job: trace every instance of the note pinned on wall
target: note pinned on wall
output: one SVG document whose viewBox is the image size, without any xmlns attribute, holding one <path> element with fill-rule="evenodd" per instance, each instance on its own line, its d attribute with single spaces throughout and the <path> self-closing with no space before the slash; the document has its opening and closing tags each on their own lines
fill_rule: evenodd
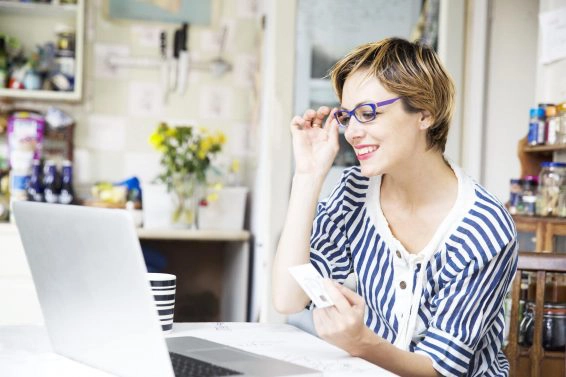
<svg viewBox="0 0 566 377">
<path fill-rule="evenodd" d="M 112 67 L 109 63 L 109 58 L 113 56 L 122 57 L 128 57 L 130 54 L 130 49 L 128 45 L 122 44 L 103 44 L 97 43 L 94 48 L 95 62 L 95 78 L 118 79 L 128 77 L 128 72 L 122 68 L 116 67 Z"/>
<path fill-rule="evenodd" d="M 227 119 L 231 117 L 232 111 L 233 96 L 230 88 L 222 86 L 208 86 L 202 88 L 200 99 L 200 117 L 204 119 Z"/>
<path fill-rule="evenodd" d="M 136 25 L 131 27 L 131 32 L 134 42 L 138 45 L 142 47 L 157 48 L 160 44 L 160 35 L 162 28 Z"/>
<path fill-rule="evenodd" d="M 540 62 L 543 64 L 547 64 L 566 58 L 566 6 L 552 11 L 541 13 L 539 15 L 539 20 L 541 40 Z"/>
<path fill-rule="evenodd" d="M 162 89 L 159 83 L 145 82 L 132 82 L 129 86 L 129 115 L 136 117 L 158 117 L 163 115 Z"/>
<path fill-rule="evenodd" d="M 122 151 L 124 148 L 126 136 L 126 118 L 106 115 L 91 115 L 87 121 L 87 135 L 85 139 L 91 149 L 105 151 Z"/>
</svg>

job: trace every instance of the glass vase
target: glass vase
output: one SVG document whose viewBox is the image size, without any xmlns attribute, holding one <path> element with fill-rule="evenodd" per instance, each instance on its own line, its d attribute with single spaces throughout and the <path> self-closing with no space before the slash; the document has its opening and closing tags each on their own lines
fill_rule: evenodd
<svg viewBox="0 0 566 377">
<path fill-rule="evenodd" d="M 202 194 L 202 184 L 197 178 L 195 174 L 188 174 L 186 175 L 180 175 L 172 177 L 171 185 L 173 202 L 172 222 L 175 228 L 181 228 L 197 230 L 197 218 L 198 207 Z"/>
</svg>

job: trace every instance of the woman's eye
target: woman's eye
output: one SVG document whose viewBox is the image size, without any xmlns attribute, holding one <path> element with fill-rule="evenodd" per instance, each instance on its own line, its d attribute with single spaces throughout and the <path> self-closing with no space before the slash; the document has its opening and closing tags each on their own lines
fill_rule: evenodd
<svg viewBox="0 0 566 377">
<path fill-rule="evenodd" d="M 366 120 L 370 120 L 374 118 L 374 113 L 372 112 L 364 112 L 361 114 L 363 119 Z"/>
</svg>

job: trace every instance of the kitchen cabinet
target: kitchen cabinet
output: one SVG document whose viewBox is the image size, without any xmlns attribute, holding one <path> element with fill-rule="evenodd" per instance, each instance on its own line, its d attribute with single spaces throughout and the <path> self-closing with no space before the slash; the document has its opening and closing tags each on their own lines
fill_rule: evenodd
<svg viewBox="0 0 566 377">
<path fill-rule="evenodd" d="M 566 273 L 556 271 L 564 271 L 566 259 L 566 218 L 514 215 L 514 219 L 518 234 L 520 255 L 519 256 L 519 275 L 514 284 L 512 294 L 514 306 L 518 306 L 519 298 L 524 284 L 527 288 L 526 301 L 536 302 L 536 306 L 545 307 L 545 303 L 563 303 L 564 298 L 561 293 L 566 285 Z M 543 350 L 541 343 L 542 333 L 534 333 L 538 340 L 533 341 L 533 345 L 529 347 L 522 346 L 516 343 L 521 337 L 519 333 L 519 322 L 524 313 L 520 313 L 516 308 L 511 317 L 511 333 L 506 351 L 519 377 L 540 375 L 545 376 L 563 376 L 566 368 L 565 352 Z M 529 175 L 538 176 L 540 172 L 540 163 L 548 161 L 554 161 L 555 153 L 566 150 L 566 145 L 554 145 L 528 146 L 526 137 L 518 142 L 518 155 L 521 167 L 521 178 Z M 545 259 L 549 260 L 548 266 L 540 265 Z M 542 318 L 543 310 L 539 309 L 536 315 Z M 537 258 L 537 254 L 544 254 L 542 259 Z"/>
<path fill-rule="evenodd" d="M 0 32 L 17 38 L 21 41 L 27 58 L 34 50 L 36 45 L 51 41 L 56 42 L 55 28 L 59 25 L 64 25 L 75 29 L 75 48 L 74 89 L 70 91 L 0 89 L 0 98 L 25 99 L 51 101 L 80 101 L 82 96 L 83 79 L 84 24 L 85 14 L 85 0 L 77 0 L 77 4 L 60 4 L 58 0 L 54 0 L 50 3 L 23 3 L 5 0 L 0 0 Z"/>
</svg>

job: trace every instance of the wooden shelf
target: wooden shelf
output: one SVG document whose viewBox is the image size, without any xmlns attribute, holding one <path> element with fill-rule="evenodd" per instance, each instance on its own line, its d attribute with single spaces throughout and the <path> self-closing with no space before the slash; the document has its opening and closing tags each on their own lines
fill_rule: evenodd
<svg viewBox="0 0 566 377">
<path fill-rule="evenodd" d="M 28 15 L 55 17 L 61 18 L 62 17 L 74 17 L 78 9 L 77 5 L 46 4 L 40 3 L 24 3 L 12 1 L 0 0 L 0 12 L 9 14 L 30 16 Z"/>
<path fill-rule="evenodd" d="M 525 146 L 524 148 L 524 152 L 529 153 L 549 153 L 557 151 L 561 151 L 566 150 L 566 144 L 552 144 L 554 145 L 549 145 L 529 146 Z"/>
<path fill-rule="evenodd" d="M 560 359 L 564 359 L 565 355 L 565 351 L 544 351 L 544 358 Z M 519 356 L 522 357 L 526 357 L 530 356 L 530 347 L 526 347 L 520 346 L 519 349 Z"/>
<path fill-rule="evenodd" d="M 560 217 L 548 217 L 536 216 L 516 215 L 512 215 L 512 216 L 515 221 L 528 222 L 536 223 L 541 222 L 557 224 L 566 224 L 566 218 Z"/>
</svg>

